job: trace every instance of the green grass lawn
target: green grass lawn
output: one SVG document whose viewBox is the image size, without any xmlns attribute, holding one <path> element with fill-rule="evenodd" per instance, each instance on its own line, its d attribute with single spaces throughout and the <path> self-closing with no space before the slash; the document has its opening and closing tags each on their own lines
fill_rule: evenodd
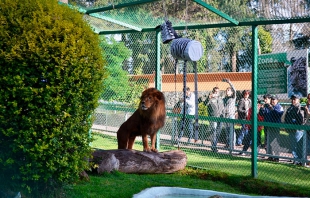
<svg viewBox="0 0 310 198">
<path fill-rule="evenodd" d="M 90 182 L 82 181 L 73 185 L 66 187 L 64 193 L 66 197 L 79 198 L 129 198 L 147 188 L 160 186 L 179 187 L 209 190 L 232 193 L 238 194 L 257 195 L 284 196 L 310 196 L 308 188 L 303 188 L 295 186 L 281 184 L 252 179 L 248 177 L 237 176 L 214 171 L 199 170 L 191 168 L 187 168 L 172 174 L 127 174 L 118 172 L 106 173 L 99 175 L 90 174 Z"/>
<path fill-rule="evenodd" d="M 224 159 L 220 156 L 216 157 L 207 155 L 202 152 L 196 152 L 190 149 L 186 150 L 182 149 L 187 153 L 188 159 L 188 163 L 197 164 L 206 162 L 221 166 L 221 171 L 215 170 L 210 170 L 197 169 L 190 167 L 172 174 L 128 174 L 117 172 L 100 174 L 90 173 L 90 181 L 84 181 L 65 187 L 65 193 L 66 197 L 86 197 L 129 198 L 147 188 L 161 186 L 180 187 L 211 190 L 238 194 L 259 195 L 282 196 L 310 196 L 310 179 L 308 182 L 309 186 L 306 185 L 289 185 L 286 181 L 294 180 L 298 174 L 309 174 L 309 169 L 293 167 L 285 164 L 261 162 L 260 172 L 273 173 L 277 172 L 280 166 L 282 172 L 286 171 L 290 174 L 270 174 L 269 178 L 265 178 L 252 179 L 249 175 L 244 173 L 246 169 L 250 166 L 250 160 L 238 157 L 233 157 L 228 160 Z M 114 137 L 103 135 L 98 135 L 94 134 L 94 141 L 91 147 L 109 150 L 118 148 Z M 135 150 L 142 150 L 142 144 L 138 140 L 135 145 Z M 172 150 L 176 148 L 169 146 L 162 146 L 160 151 Z M 239 168 L 229 169 L 224 167 L 229 167 L 233 163 L 237 163 Z M 269 182 L 271 181 L 279 181 L 277 182 Z"/>
<path fill-rule="evenodd" d="M 128 174 L 117 172 L 112 173 L 106 173 L 102 175 L 98 176 L 90 176 L 90 182 L 82 182 L 73 186 L 70 188 L 66 189 L 67 195 L 69 197 L 81 198 L 90 197 L 99 198 L 97 197 L 116 198 L 129 198 L 143 190 L 147 188 L 158 186 L 183 187 L 189 188 L 206 189 L 229 192 L 238 193 L 242 192 L 226 184 L 219 181 L 205 180 L 198 179 L 189 175 L 179 173 L 171 174 Z"/>
<path fill-rule="evenodd" d="M 187 155 L 187 164 L 194 167 L 206 167 L 210 170 L 213 170 L 237 175 L 242 176 L 251 176 L 251 160 L 247 158 L 231 155 L 217 153 L 216 155 L 212 153 L 197 149 L 185 148 L 181 148 Z M 271 162 L 264 160 L 258 160 L 257 164 L 259 173 L 258 175 L 258 179 L 277 182 L 282 183 L 288 183 L 310 188 L 310 168 L 296 166 L 292 164 L 282 163 L 277 163 Z M 99 134 L 94 136 L 95 140 L 92 145 L 94 148 L 107 149 L 105 150 L 113 149 L 117 149 L 117 145 L 116 138 L 106 135 Z M 177 150 L 174 146 L 161 144 L 160 150 L 162 152 L 172 150 Z M 139 150 L 143 150 L 142 143 L 138 138 L 134 146 L 134 149 Z"/>
</svg>

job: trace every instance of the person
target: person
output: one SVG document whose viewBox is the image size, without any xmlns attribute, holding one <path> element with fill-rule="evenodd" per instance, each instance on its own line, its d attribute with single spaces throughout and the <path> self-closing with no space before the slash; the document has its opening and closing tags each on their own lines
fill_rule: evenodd
<svg viewBox="0 0 310 198">
<path fill-rule="evenodd" d="M 244 90 L 242 93 L 243 98 L 239 100 L 237 109 L 238 115 L 238 119 L 245 120 L 247 116 L 249 108 L 251 107 L 251 100 L 249 97 L 250 91 L 248 90 Z M 244 137 L 248 132 L 246 128 L 245 124 L 241 124 L 241 132 L 238 137 L 236 144 L 237 146 L 241 146 L 243 141 Z"/>
<path fill-rule="evenodd" d="M 271 112 L 271 122 L 276 123 L 280 123 L 282 122 L 281 119 L 284 113 L 284 109 L 280 103 L 279 102 L 278 103 L 279 99 L 277 95 L 272 95 L 271 98 L 271 107 L 272 105 Z M 273 132 L 269 135 L 270 139 L 270 143 L 271 151 L 275 153 L 272 153 L 277 156 L 281 155 L 280 154 L 280 149 L 281 149 L 279 141 L 280 133 L 280 128 L 278 127 L 271 127 L 271 129 Z M 279 161 L 279 157 L 278 159 L 277 157 L 272 159 L 274 161 Z M 270 132 L 270 129 L 269 130 Z"/>
<path fill-rule="evenodd" d="M 234 119 L 235 117 L 235 113 L 236 95 L 236 91 L 233 85 L 229 79 L 224 78 L 224 79 L 221 81 L 226 82 L 231 86 L 229 87 L 227 87 L 225 92 L 225 96 L 223 99 L 224 108 L 223 117 L 226 118 Z M 226 131 L 226 138 L 227 138 L 225 147 L 228 148 L 233 149 L 234 145 L 234 140 L 236 139 L 234 131 L 234 123 L 230 123 L 226 122 L 224 123 L 224 127 Z"/>
<path fill-rule="evenodd" d="M 177 132 L 180 128 L 180 118 L 178 117 L 173 117 L 173 128 L 171 137 L 171 141 L 174 142 L 176 141 L 177 136 Z M 180 99 L 174 106 L 172 110 L 172 113 L 179 114 L 181 113 L 181 108 L 182 110 Z"/>
<path fill-rule="evenodd" d="M 248 131 L 247 135 L 244 138 L 244 142 L 245 142 L 243 147 L 242 152 L 239 153 L 239 155 L 243 155 L 245 151 L 247 151 L 250 146 L 252 143 L 252 139 L 251 137 L 253 132 L 252 129 L 251 125 L 248 125 L 247 123 L 246 127 Z M 264 126 L 258 126 L 257 131 L 257 146 L 259 147 L 261 144 L 261 132 L 264 128 Z M 246 120 L 251 120 L 252 118 L 252 107 L 250 107 L 247 115 Z M 257 100 L 257 111 L 258 113 L 260 109 L 263 105 L 263 101 L 259 100 Z M 263 116 L 259 115 L 259 112 L 257 117 L 258 119 L 258 121 L 262 122 L 264 120 Z"/>
<path fill-rule="evenodd" d="M 282 106 L 278 103 L 278 99 L 277 95 L 264 94 L 264 102 L 265 102 L 264 106 L 260 109 L 259 114 L 264 117 L 264 121 L 267 122 L 277 123 L 281 123 L 281 119 L 284 112 L 284 110 Z M 264 129 L 265 133 L 266 151 L 267 154 L 278 156 L 280 155 L 280 143 L 279 145 L 280 128 L 278 127 L 273 127 L 265 126 Z M 268 160 L 273 161 L 279 161 L 279 157 L 268 157 Z"/>
<path fill-rule="evenodd" d="M 306 104 L 305 106 L 306 120 L 305 124 L 309 126 L 310 126 L 310 93 L 308 93 L 307 98 Z M 310 154 L 310 130 L 308 130 L 307 133 L 307 154 Z M 307 164 L 310 165 L 310 163 Z"/>
<path fill-rule="evenodd" d="M 305 122 L 305 108 L 302 108 L 300 104 L 300 96 L 295 94 L 294 93 L 291 97 L 291 104 L 289 108 L 287 110 L 285 116 L 285 123 L 290 124 L 299 125 L 303 125 Z M 304 133 L 303 130 L 293 129 L 287 129 L 288 134 L 289 132 L 289 137 L 291 141 L 292 153 L 294 160 L 294 164 L 298 165 L 302 165 L 302 162 L 298 161 L 302 158 L 302 145 L 303 143 L 302 138 Z"/>
<path fill-rule="evenodd" d="M 186 102 L 185 114 L 190 115 L 195 115 L 195 94 L 194 94 L 191 92 L 189 87 L 186 87 L 186 99 L 185 104 Z M 189 129 L 190 133 L 188 141 L 188 144 L 192 138 L 193 134 L 193 129 L 194 131 L 193 124 L 194 119 L 185 117 L 185 126 Z M 184 127 L 179 136 L 179 140 L 183 137 L 183 133 L 185 128 L 186 127 Z M 198 133 L 196 130 L 195 137 L 195 144 L 198 140 Z M 184 110 L 184 106 L 182 103 L 181 108 L 181 112 L 183 115 Z M 181 99 L 180 102 L 184 103 L 184 99 Z"/>
<path fill-rule="evenodd" d="M 223 103 L 223 99 L 220 95 L 219 91 L 219 87 L 214 87 L 212 90 L 212 91 L 204 102 L 204 103 L 207 107 L 208 112 L 209 116 L 216 117 L 223 117 L 223 111 L 224 107 Z M 210 121 L 210 125 L 212 134 L 211 148 L 213 152 L 217 152 L 217 142 L 219 137 L 221 133 L 222 127 L 222 122 L 216 121 Z"/>
</svg>

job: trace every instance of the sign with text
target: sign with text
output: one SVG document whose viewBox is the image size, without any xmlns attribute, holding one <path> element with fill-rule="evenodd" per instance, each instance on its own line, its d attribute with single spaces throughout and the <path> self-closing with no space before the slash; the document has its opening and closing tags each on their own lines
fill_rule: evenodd
<svg viewBox="0 0 310 198">
<path fill-rule="evenodd" d="M 276 94 L 287 93 L 287 66 L 291 64 L 287 59 L 286 54 L 287 53 L 279 53 L 275 54 L 269 54 L 259 55 L 258 58 L 258 94 L 267 94 L 265 93 Z"/>
</svg>

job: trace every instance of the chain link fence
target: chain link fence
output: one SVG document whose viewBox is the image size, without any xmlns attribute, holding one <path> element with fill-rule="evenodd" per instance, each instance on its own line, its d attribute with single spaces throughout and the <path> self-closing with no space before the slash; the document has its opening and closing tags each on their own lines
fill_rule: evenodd
<svg viewBox="0 0 310 198">
<path fill-rule="evenodd" d="M 252 27 L 216 28 L 178 31 L 178 34 L 200 42 L 204 49 L 204 56 L 197 62 L 198 78 L 198 103 L 199 126 L 197 137 L 193 126 L 195 115 L 186 115 L 184 134 L 180 135 L 183 118 L 181 111 L 180 99 L 183 98 L 183 86 L 184 60 L 176 63 L 170 52 L 170 44 L 160 44 L 160 82 L 159 86 L 166 98 L 166 104 L 167 116 L 165 126 L 159 131 L 160 151 L 178 149 L 184 150 L 188 156 L 188 166 L 190 166 L 242 175 L 251 175 L 251 167 L 254 155 L 258 161 L 256 169 L 259 179 L 310 187 L 309 175 L 310 171 L 308 167 L 310 160 L 310 138 L 307 113 L 307 98 L 309 91 L 309 65 L 307 45 L 308 41 L 297 35 L 290 35 L 292 27 L 296 33 L 310 23 L 267 25 L 258 27 L 259 48 L 258 53 L 257 98 L 253 98 L 252 93 L 252 57 Z M 109 56 L 110 72 L 100 104 L 94 115 L 93 131 L 102 134 L 115 144 L 100 146 L 106 149 L 117 149 L 116 133 L 120 125 L 131 116 L 137 107 L 141 93 L 146 87 L 156 87 L 156 62 L 157 57 L 156 32 L 103 35 L 106 45 L 102 47 Z M 192 93 L 195 89 L 194 84 L 194 64 L 189 61 L 186 68 L 187 78 L 186 83 Z M 222 103 L 224 109 L 217 116 L 212 102 Z M 136 145 L 141 144 L 141 138 L 136 138 Z M 257 157 L 252 150 L 252 143 L 257 151 Z M 228 99 L 234 103 L 229 108 Z M 252 121 L 253 117 L 258 119 L 257 123 Z M 252 111 L 259 114 L 252 115 Z M 247 97 L 251 100 L 249 104 Z"/>
</svg>

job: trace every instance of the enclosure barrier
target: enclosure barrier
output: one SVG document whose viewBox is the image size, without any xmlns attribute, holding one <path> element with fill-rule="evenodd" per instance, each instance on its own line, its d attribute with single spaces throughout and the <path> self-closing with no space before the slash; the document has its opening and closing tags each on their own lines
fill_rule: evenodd
<svg viewBox="0 0 310 198">
<path fill-rule="evenodd" d="M 123 103 L 131 103 L 132 107 L 137 104 L 142 91 L 148 87 L 154 87 L 164 92 L 182 92 L 185 82 L 191 91 L 195 90 L 194 83 L 198 83 L 198 92 L 210 92 L 217 86 L 223 93 L 230 86 L 223 78 L 228 78 L 232 83 L 234 90 L 239 92 L 251 90 L 252 107 L 256 107 L 257 100 L 266 94 L 276 95 L 287 113 L 288 107 L 283 102 L 291 103 L 290 97 L 295 96 L 306 98 L 310 91 L 309 74 L 309 24 L 310 20 L 309 9 L 310 5 L 308 1 L 269 1 L 265 0 L 245 1 L 236 0 L 226 1 L 201 0 L 185 1 L 158 1 L 154 0 L 144 1 L 129 0 L 123 1 L 90 1 L 70 0 L 69 4 L 82 13 L 85 19 L 101 37 L 101 45 L 104 50 L 109 74 L 103 83 L 105 88 L 101 96 L 102 100 Z M 198 142 L 188 141 L 188 133 L 184 133 L 179 142 L 180 149 L 186 151 L 188 158 L 188 165 L 207 169 L 251 176 L 265 180 L 310 187 L 309 170 L 305 165 L 309 162 L 308 147 L 309 130 L 307 126 L 287 124 L 290 122 L 295 123 L 296 119 L 292 117 L 290 121 L 283 119 L 287 115 L 282 115 L 281 123 L 267 122 L 270 117 L 266 116 L 264 122 L 258 122 L 258 108 L 253 108 L 252 119 L 248 121 L 226 117 L 220 118 L 210 116 L 209 109 L 199 108 L 199 135 Z M 115 133 L 120 125 L 131 115 L 135 108 L 128 109 L 124 106 L 115 106 L 115 109 L 102 106 L 97 109 L 93 131 L 98 130 L 105 135 L 104 149 L 116 148 Z M 202 56 L 197 63 L 180 61 L 176 61 L 171 52 L 171 44 L 161 39 L 161 24 L 165 23 L 169 20 L 176 33 L 183 38 L 199 41 L 204 51 Z M 216 148 L 210 149 L 213 135 L 209 124 L 215 121 L 225 124 L 233 123 L 237 138 L 243 139 L 239 134 L 242 125 L 250 123 L 253 127 L 252 142 L 254 150 L 248 149 L 245 155 L 238 155 L 242 149 L 239 145 L 226 145 L 227 141 L 234 143 L 234 134 L 222 132 L 219 137 Z M 160 131 L 160 150 L 177 149 L 175 142 L 181 116 L 167 112 L 166 125 Z M 256 153 L 258 129 L 261 124 L 266 130 L 267 139 L 261 136 L 263 144 Z M 167 97 L 167 108 L 171 109 L 178 102 L 171 96 Z M 189 77 L 197 70 L 198 81 L 192 82 Z M 292 149 L 298 153 L 297 158 L 292 158 Z M 134 78 L 143 75 L 152 76 L 149 78 Z M 201 100 L 205 101 L 210 95 L 203 95 Z M 295 165 L 292 161 L 299 162 L 302 166 Z M 236 103 L 241 100 L 240 94 L 236 99 Z M 275 160 L 268 162 L 268 158 Z M 179 79 L 183 73 L 184 78 Z M 167 82 L 165 78 L 170 78 Z"/>
<path fill-rule="evenodd" d="M 180 130 L 181 119 L 182 115 L 173 113 L 168 108 L 165 126 L 160 131 L 160 146 L 159 151 L 179 149 L 184 150 L 188 156 L 188 166 L 197 167 L 210 170 L 216 170 L 224 172 L 228 172 L 234 174 L 241 174 L 245 176 L 251 174 L 252 153 L 251 148 L 242 155 L 238 155 L 242 150 L 242 146 L 225 147 L 226 139 L 225 130 L 222 130 L 217 146 L 218 153 L 212 152 L 211 145 L 212 134 L 209 125 L 209 121 L 219 121 L 225 123 L 234 123 L 235 133 L 240 133 L 241 124 L 251 124 L 250 121 L 234 119 L 220 118 L 205 116 L 199 116 L 199 138 L 198 142 L 194 143 L 193 139 L 188 143 L 189 134 L 186 130 L 180 141 L 180 148 L 178 148 L 178 133 Z M 257 170 L 258 178 L 260 179 L 309 187 L 309 180 L 308 175 L 310 171 L 305 165 L 310 162 L 309 150 L 306 147 L 306 135 L 303 136 L 302 144 L 303 154 L 302 161 L 304 166 L 299 167 L 293 164 L 294 159 L 291 153 L 291 142 L 289 134 L 286 129 L 297 127 L 293 125 L 268 123 L 266 122 L 259 122 L 260 126 L 280 127 L 279 146 L 279 155 L 271 155 L 266 153 L 266 148 L 262 146 L 257 147 L 257 155 L 258 165 Z M 117 145 L 116 132 L 121 124 L 135 111 L 135 109 L 116 104 L 101 103 L 94 115 L 95 119 L 92 128 L 93 134 L 101 134 L 113 141 L 112 145 L 100 145 L 104 148 L 117 149 Z M 290 169 L 296 169 L 298 174 L 294 171 L 296 180 L 292 181 L 286 178 L 286 174 L 290 174 Z M 278 162 L 268 161 L 268 157 L 279 158 Z M 141 137 L 136 137 L 136 144 L 141 145 Z M 275 167 L 276 173 L 267 171 L 271 167 Z M 298 126 L 299 129 L 304 129 L 306 133 L 307 126 Z M 187 116 L 190 118 L 194 118 L 194 116 Z M 284 103 L 283 105 L 289 105 Z"/>
</svg>

